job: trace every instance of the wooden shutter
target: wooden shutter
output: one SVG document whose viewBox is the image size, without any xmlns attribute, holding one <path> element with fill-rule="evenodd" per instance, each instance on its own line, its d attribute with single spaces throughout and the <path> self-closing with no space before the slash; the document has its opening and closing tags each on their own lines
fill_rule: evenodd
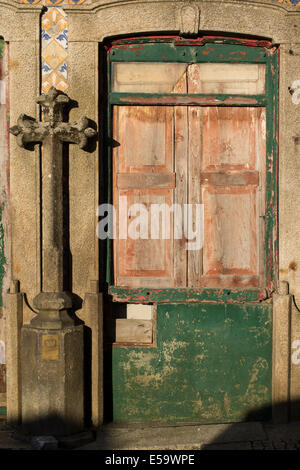
<svg viewBox="0 0 300 470">
<path fill-rule="evenodd" d="M 204 204 L 204 242 L 202 250 L 188 253 L 188 285 L 208 287 L 256 287 L 262 285 L 264 272 L 263 261 L 265 186 L 265 170 L 266 148 L 265 144 L 266 126 L 265 108 L 237 107 L 189 107 L 189 203 L 200 203 Z M 219 92 L 241 92 L 245 93 L 264 92 L 264 65 L 250 68 L 244 64 L 233 64 L 229 65 L 219 64 L 194 64 L 188 68 L 188 93 L 206 92 L 212 87 Z"/>
<path fill-rule="evenodd" d="M 151 239 L 151 218 L 148 219 L 148 239 L 133 239 L 129 236 L 125 239 L 120 239 L 121 228 L 118 222 L 127 218 L 127 228 L 132 223 L 131 219 L 124 214 L 120 214 L 119 196 L 127 196 L 127 211 L 134 203 L 144 204 L 150 216 L 152 204 L 167 204 L 170 208 L 174 202 L 181 203 L 186 197 L 186 159 L 176 159 L 177 152 L 186 153 L 187 143 L 187 115 L 186 110 L 164 106 L 115 106 L 113 110 L 113 138 L 116 143 L 113 154 L 114 176 L 114 206 L 117 210 L 116 217 L 116 238 L 114 242 L 114 262 L 115 284 L 120 286 L 149 287 L 166 287 L 182 285 L 186 285 L 186 256 L 182 248 L 183 240 L 174 240 L 173 233 L 173 215 L 170 211 L 170 237 L 165 239 Z"/>
<path fill-rule="evenodd" d="M 115 142 L 113 157 L 114 206 L 117 210 L 116 219 L 116 238 L 114 242 L 114 261 L 115 285 L 137 287 L 228 287 L 245 288 L 262 286 L 264 279 L 263 247 L 264 241 L 265 163 L 266 150 L 265 143 L 265 108 L 238 106 L 232 107 L 214 106 L 210 107 L 192 106 L 119 106 L 113 106 L 113 138 Z M 202 249 L 186 251 L 186 241 L 184 236 L 179 240 L 173 239 L 174 219 L 170 221 L 170 239 L 151 239 L 149 218 L 148 239 L 119 239 L 119 220 L 127 220 L 127 226 L 132 222 L 125 213 L 120 213 L 119 196 L 127 196 L 128 207 L 137 203 L 143 204 L 150 214 L 151 204 L 179 204 L 183 210 L 184 203 L 204 205 L 204 243 Z M 264 91 L 264 65 L 226 64 L 226 71 L 223 64 L 192 64 L 176 75 L 176 85 L 171 90 L 175 93 L 201 93 L 215 88 L 221 93 L 238 92 L 248 94 Z"/>
<path fill-rule="evenodd" d="M 202 252 L 189 253 L 189 285 L 209 287 L 256 287 L 262 284 L 263 266 L 263 228 L 264 224 L 265 136 L 265 109 L 244 107 L 206 107 L 199 109 L 190 109 L 192 127 L 190 137 L 190 180 L 199 184 L 190 184 L 190 200 L 203 202 L 204 208 L 204 243 Z"/>
</svg>

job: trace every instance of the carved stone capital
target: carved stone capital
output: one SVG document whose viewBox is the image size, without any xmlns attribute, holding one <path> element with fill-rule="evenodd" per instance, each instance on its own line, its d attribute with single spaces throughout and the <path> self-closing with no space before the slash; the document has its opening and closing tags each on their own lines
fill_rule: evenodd
<svg viewBox="0 0 300 470">
<path fill-rule="evenodd" d="M 72 307 L 72 299 L 70 294 L 66 292 L 62 292 L 58 293 L 54 292 L 41 292 L 34 298 L 33 303 L 34 307 L 39 310 L 39 314 L 31 320 L 31 325 L 35 328 L 61 329 L 65 327 L 74 326 L 75 323 L 73 318 L 69 315 L 69 311 Z"/>
</svg>

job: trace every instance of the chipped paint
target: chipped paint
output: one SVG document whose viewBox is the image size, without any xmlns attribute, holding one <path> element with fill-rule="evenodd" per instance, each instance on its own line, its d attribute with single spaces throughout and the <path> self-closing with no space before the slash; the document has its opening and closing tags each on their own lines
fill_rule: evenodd
<svg viewBox="0 0 300 470">
<path fill-rule="evenodd" d="M 146 303 L 150 303 L 189 302 L 198 302 L 227 303 L 231 304 L 249 302 L 260 302 L 267 299 L 269 296 L 266 289 L 248 289 L 243 291 L 231 289 L 219 289 L 197 288 L 180 288 L 150 289 L 125 287 L 109 286 L 109 293 L 113 296 L 113 300 L 117 302 Z"/>
<path fill-rule="evenodd" d="M 189 105 L 214 106 L 227 105 L 234 105 L 238 106 L 245 105 L 256 105 L 260 102 L 261 104 L 265 103 L 265 100 L 254 97 L 249 98 L 245 97 L 221 95 L 209 96 L 195 96 L 187 95 L 189 96 L 180 95 L 182 96 L 164 95 L 165 96 L 157 95 L 152 95 L 148 97 L 144 94 L 140 96 L 131 96 L 123 93 L 119 97 L 115 93 L 113 103 L 134 104 L 148 105 L 155 104 L 182 105 L 184 106 Z"/>
<path fill-rule="evenodd" d="M 177 305 L 158 305 L 157 320 L 157 347 L 150 350 L 145 348 L 117 347 L 113 348 L 112 367 L 113 373 L 112 388 L 113 392 L 114 420 L 129 422 L 227 422 L 244 420 L 250 411 L 271 402 L 271 372 L 272 344 L 271 305 L 235 305 L 213 304 L 193 305 L 181 304 Z"/>
</svg>

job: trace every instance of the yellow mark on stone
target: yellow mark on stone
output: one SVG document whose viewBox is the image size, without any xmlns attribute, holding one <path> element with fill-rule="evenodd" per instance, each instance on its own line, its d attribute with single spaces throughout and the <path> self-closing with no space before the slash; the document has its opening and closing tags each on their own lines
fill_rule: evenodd
<svg viewBox="0 0 300 470">
<path fill-rule="evenodd" d="M 10 59 L 9 65 L 9 69 L 12 70 L 18 67 L 19 67 L 20 63 L 19 61 L 12 59 Z"/>
<path fill-rule="evenodd" d="M 42 338 L 42 359 L 45 360 L 58 360 L 59 358 L 59 339 L 58 335 L 43 335 Z"/>
</svg>

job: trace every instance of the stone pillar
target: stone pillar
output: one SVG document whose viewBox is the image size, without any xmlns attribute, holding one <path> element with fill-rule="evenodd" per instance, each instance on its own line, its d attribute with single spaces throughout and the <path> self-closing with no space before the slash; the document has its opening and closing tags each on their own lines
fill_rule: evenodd
<svg viewBox="0 0 300 470">
<path fill-rule="evenodd" d="M 13 425 L 18 425 L 21 421 L 21 372 L 20 368 L 21 352 L 21 330 L 23 322 L 23 295 L 20 291 L 19 281 L 15 280 L 11 280 L 10 289 L 6 297 L 6 326 L 7 376 L 7 396 L 10 398 L 7 401 L 7 423 Z"/>
<path fill-rule="evenodd" d="M 85 294 L 84 304 L 85 306 L 85 324 L 90 333 L 90 339 L 91 373 L 91 413 L 92 423 L 94 427 L 100 427 L 103 423 L 103 296 L 99 291 L 99 282 L 93 279 L 90 283 L 90 291 Z"/>
<path fill-rule="evenodd" d="M 291 307 L 292 297 L 289 293 L 289 287 L 288 283 L 280 280 L 279 285 L 278 293 L 273 295 L 273 371 L 272 416 L 274 424 L 286 423 L 289 419 L 289 403 L 290 395 L 289 391 L 290 383 L 290 353 L 291 321 Z"/>
</svg>

